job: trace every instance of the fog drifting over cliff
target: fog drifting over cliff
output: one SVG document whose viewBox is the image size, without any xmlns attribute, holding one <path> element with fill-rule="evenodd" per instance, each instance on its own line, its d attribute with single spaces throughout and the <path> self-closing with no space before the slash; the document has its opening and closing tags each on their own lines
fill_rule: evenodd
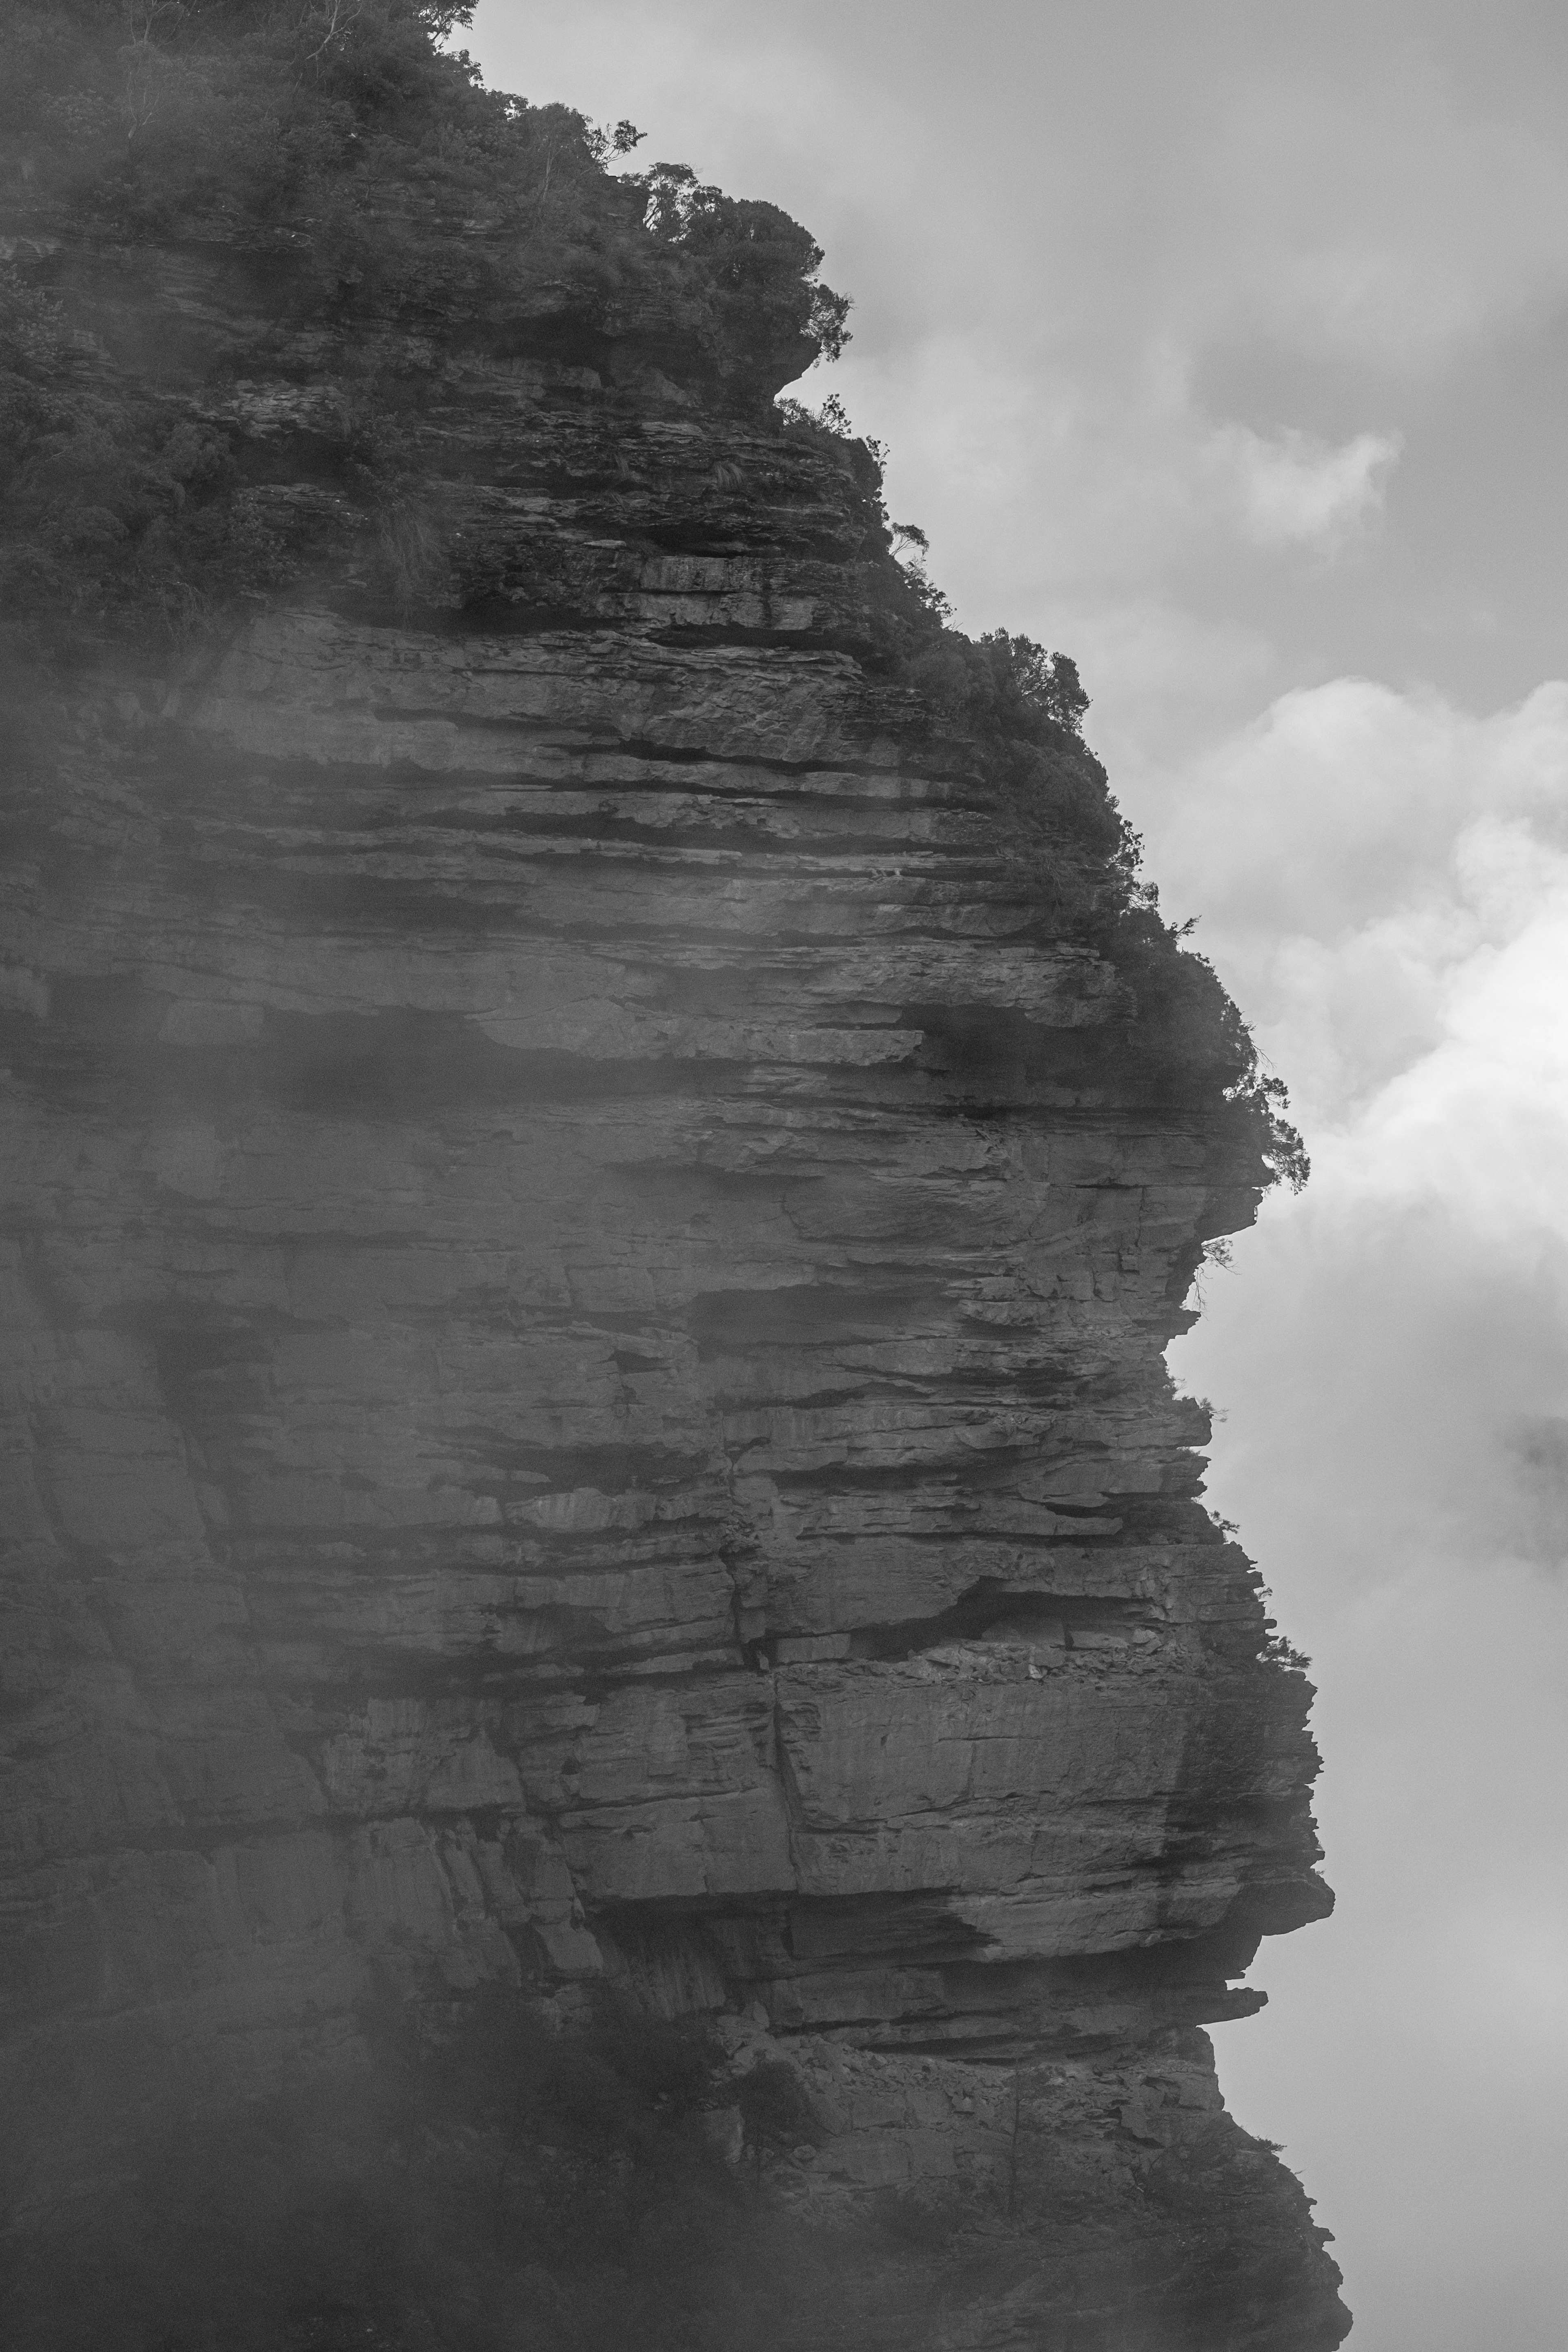
<svg viewBox="0 0 1568 2352">
<path fill-rule="evenodd" d="M 1568 2104 L 1568 2054 L 1551 1976 L 1568 1923 L 1556 1799 L 1565 1760 L 1559 1695 L 1568 1654 L 1568 1349 L 1563 1309 L 1568 1248 L 1568 700 L 1559 630 L 1568 576 L 1559 383 L 1568 319 L 1568 163 L 1560 141 L 1568 24 L 1542 7 L 1332 6 L 1302 15 L 1210 5 L 751 6 L 584 0 L 571 12 L 483 0 L 471 43 L 493 82 L 643 123 L 653 152 L 796 212 L 826 246 L 829 276 L 859 295 L 852 350 L 830 375 L 859 428 L 888 440 L 892 510 L 923 525 L 963 626 L 1023 628 L 1077 655 L 1096 702 L 1088 730 L 1147 847 L 1169 913 L 1202 916 L 1199 937 L 1292 1089 L 1316 1173 L 1207 1279 L 1205 1324 L 1173 1353 L 1178 1377 L 1226 1410 L 1210 1488 L 1270 1576 L 1285 1628 L 1316 1657 L 1333 1922 L 1261 1956 L 1271 2012 L 1220 2036 L 1221 2065 L 1244 2119 L 1283 2135 L 1336 2231 L 1364 2352 L 1555 2346 L 1568 2311 L 1555 2198 Z"/>
</svg>

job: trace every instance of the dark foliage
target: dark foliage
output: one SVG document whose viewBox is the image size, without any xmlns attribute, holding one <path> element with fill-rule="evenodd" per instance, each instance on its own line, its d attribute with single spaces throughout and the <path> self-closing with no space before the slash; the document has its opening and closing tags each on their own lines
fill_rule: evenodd
<svg viewBox="0 0 1568 2352">
<path fill-rule="evenodd" d="M 983 635 L 978 642 L 1000 697 L 1017 699 L 1055 724 L 1078 733 L 1089 705 L 1074 660 L 1059 652 L 1047 656 L 1042 647 L 1026 636 L 1000 630 Z"/>
<path fill-rule="evenodd" d="M 775 332 L 787 341 L 802 332 L 798 289 L 804 285 L 811 289 L 805 330 L 814 347 L 813 356 L 837 359 L 848 339 L 849 299 L 813 281 L 825 256 L 806 231 L 776 206 L 762 202 L 737 203 L 715 186 L 700 184 L 689 166 L 659 163 L 637 185 L 647 193 L 646 224 L 652 233 L 704 263 L 717 289 L 720 316 L 738 342 Z"/>
<path fill-rule="evenodd" d="M 1103 945 L 1131 991 L 1129 1046 L 1148 1069 L 1150 1086 L 1181 1097 L 1199 1087 L 1220 1090 L 1226 1117 L 1249 1129 L 1267 1185 L 1284 1181 L 1299 1192 L 1310 1178 L 1310 1165 L 1301 1136 L 1285 1117 L 1289 1097 L 1284 1082 L 1263 1068 L 1247 1024 L 1206 958 L 1190 948 L 1159 913 L 1155 894 L 1134 886 L 1107 929 Z"/>
<path fill-rule="evenodd" d="M 0 274 L 0 611 L 35 644 L 65 625 L 124 621 L 177 638 L 214 609 L 282 583 L 290 569 L 284 541 L 267 520 L 264 501 L 242 481 L 226 437 L 192 415 L 150 399 L 127 396 L 95 362 L 100 355 L 67 324 L 62 306 L 24 284 L 14 268 Z"/>
<path fill-rule="evenodd" d="M 225 608 L 282 585 L 301 562 L 299 524 L 247 476 L 234 428 L 207 421 L 215 390 L 277 362 L 281 338 L 326 358 L 339 390 L 339 495 L 366 519 L 395 586 L 421 571 L 420 520 L 408 503 L 398 425 L 440 352 L 488 338 L 504 348 L 525 320 L 548 321 L 567 282 L 603 317 L 660 320 L 724 396 L 755 403 L 845 340 L 847 302 L 818 283 L 819 248 L 775 206 L 733 201 L 675 166 L 616 173 L 641 136 L 629 122 L 601 131 L 574 111 L 487 90 L 469 58 L 437 46 L 471 11 L 413 0 L 0 0 L 0 171 L 12 255 L 0 292 L 0 610 L 33 646 L 139 626 L 178 636 Z M 182 270 L 193 292 L 180 320 L 157 315 Z M 155 247 L 176 257 L 162 286 L 145 266 Z M 227 315 L 212 315 L 215 278 Z"/>
<path fill-rule="evenodd" d="M 1025 635 L 997 630 L 973 640 L 947 625 L 945 614 L 938 613 L 939 630 L 912 646 L 900 675 L 940 703 L 967 727 L 979 734 L 1046 744 L 1060 735 L 1079 736 L 1089 702 L 1071 656 L 1050 653 Z M 913 576 L 914 593 L 921 597 L 926 586 L 922 572 Z"/>
</svg>

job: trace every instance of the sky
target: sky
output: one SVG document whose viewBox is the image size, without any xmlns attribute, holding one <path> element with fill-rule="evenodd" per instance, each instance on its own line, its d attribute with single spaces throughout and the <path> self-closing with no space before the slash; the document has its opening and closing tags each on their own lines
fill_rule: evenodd
<svg viewBox="0 0 1568 2352">
<path fill-rule="evenodd" d="M 1237 997 L 1307 1135 L 1315 1174 L 1204 1277 L 1204 1320 L 1170 1351 L 1176 1379 L 1219 1409 L 1209 1495 L 1262 1564 L 1283 1628 L 1313 1657 L 1333 1920 L 1262 1948 L 1268 2011 L 1215 2034 L 1231 2106 L 1305 2178 L 1345 2271 L 1357 2352 L 1558 2352 L 1568 2340 L 1568 11 L 1542 0 L 480 0 L 468 43 L 493 84 L 646 130 L 640 160 L 685 161 L 734 194 L 772 199 L 811 226 L 854 310 L 847 354 L 795 388 L 809 403 L 837 390 L 858 429 L 888 444 L 890 509 L 930 533 L 931 572 L 971 631 L 1005 625 L 1075 655 L 1094 701 L 1086 730 L 1146 848 L 1146 871 Z"/>
</svg>

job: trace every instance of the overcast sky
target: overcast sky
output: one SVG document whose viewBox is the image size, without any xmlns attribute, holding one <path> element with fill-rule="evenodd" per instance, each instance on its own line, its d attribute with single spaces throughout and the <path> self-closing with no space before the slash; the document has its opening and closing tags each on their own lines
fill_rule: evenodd
<svg viewBox="0 0 1568 2352">
<path fill-rule="evenodd" d="M 1559 2352 L 1568 2338 L 1568 8 L 1506 0 L 480 0 L 470 44 L 492 83 L 646 129 L 640 158 L 688 162 L 735 194 L 771 198 L 812 227 L 854 309 L 849 352 L 798 389 L 840 392 L 858 429 L 889 443 L 891 511 L 931 533 L 932 572 L 972 631 L 1005 624 L 1076 655 L 1095 703 L 1088 724 L 1173 915 L 1188 916 L 1292 1091 L 1316 1173 L 1205 1279 L 1205 1322 L 1171 1354 L 1177 1378 L 1223 1410 L 1210 1492 L 1265 1568 L 1286 1630 L 1315 1657 L 1333 1921 L 1262 1950 L 1270 2010 L 1218 2035 L 1223 2080 L 1243 2122 L 1285 2145 L 1336 2234 L 1361 2352 Z"/>
</svg>

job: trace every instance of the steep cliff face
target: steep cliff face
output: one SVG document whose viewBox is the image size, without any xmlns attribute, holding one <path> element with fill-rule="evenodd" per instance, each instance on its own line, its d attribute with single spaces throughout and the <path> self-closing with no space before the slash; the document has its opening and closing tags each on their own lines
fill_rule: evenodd
<svg viewBox="0 0 1568 2352">
<path fill-rule="evenodd" d="M 1320 1915 L 1303 1677 L 1272 1652 L 1255 1570 L 1197 1501 L 1205 1419 L 1163 1370 L 1203 1240 L 1248 1223 L 1267 1178 L 1267 1127 L 1203 974 L 1133 907 L 1098 769 L 1067 729 L 981 724 L 889 639 L 906 604 L 863 450 L 766 404 L 785 367 L 725 373 L 695 331 L 564 275 L 425 373 L 402 464 L 441 559 L 390 607 L 319 457 L 345 352 L 321 333 L 273 327 L 267 368 L 218 370 L 249 297 L 232 253 L 156 247 L 136 265 L 180 330 L 167 383 L 240 451 L 275 514 L 318 533 L 293 588 L 165 676 L 103 654 L 33 728 L 9 885 L 6 1312 L 17 1391 L 5 1830 L 17 2213 L 47 2221 L 170 2089 L 205 2114 L 363 2066 L 372 2011 L 449 2022 L 497 1985 L 567 2034 L 600 1987 L 718 2037 L 709 2136 L 779 2210 L 845 2226 L 881 2190 L 953 2213 L 965 2291 L 815 2339 L 962 2346 L 1332 2346 L 1349 2325 L 1298 2185 L 1223 2115 L 1202 2025 L 1258 2005 L 1237 1983 L 1261 1938 Z M 749 2127 L 742 2089 L 784 2060 L 805 2104 L 795 2146 Z M 122 256 L 57 247 L 49 267 L 100 321 Z"/>
</svg>

